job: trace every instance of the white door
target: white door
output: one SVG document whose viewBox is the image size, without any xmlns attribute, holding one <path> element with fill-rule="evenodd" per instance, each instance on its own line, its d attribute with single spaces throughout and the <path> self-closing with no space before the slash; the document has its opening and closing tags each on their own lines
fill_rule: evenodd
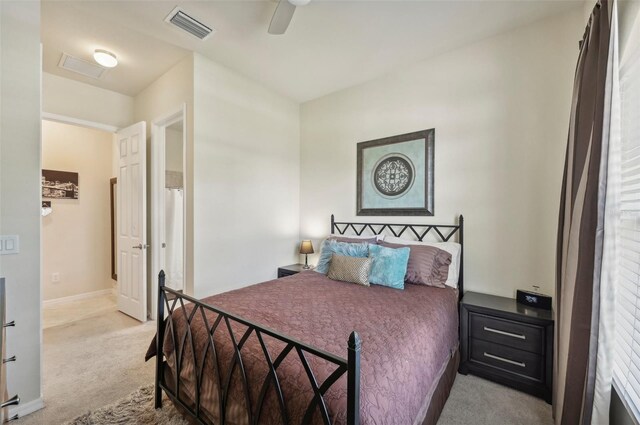
<svg viewBox="0 0 640 425">
<path fill-rule="evenodd" d="M 118 301 L 118 310 L 140 321 L 147 321 L 147 283 L 146 206 L 146 122 L 140 122 L 115 133 L 116 141 L 119 151 L 119 162 L 117 188 L 117 247 L 118 259 L 117 263 Z"/>
</svg>

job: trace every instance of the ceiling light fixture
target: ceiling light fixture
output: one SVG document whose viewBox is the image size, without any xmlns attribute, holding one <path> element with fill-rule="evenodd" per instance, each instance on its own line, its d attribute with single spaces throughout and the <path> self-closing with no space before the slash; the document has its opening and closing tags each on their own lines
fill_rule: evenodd
<svg viewBox="0 0 640 425">
<path fill-rule="evenodd" d="M 94 58 L 97 63 L 104 67 L 109 68 L 114 68 L 119 63 L 114 53 L 101 49 L 96 49 L 94 53 Z"/>
</svg>

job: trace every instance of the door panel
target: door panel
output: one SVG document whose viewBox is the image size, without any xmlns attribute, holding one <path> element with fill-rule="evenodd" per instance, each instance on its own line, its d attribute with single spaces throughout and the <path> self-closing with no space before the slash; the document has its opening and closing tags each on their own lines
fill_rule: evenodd
<svg viewBox="0 0 640 425">
<path fill-rule="evenodd" d="M 117 228 L 117 250 L 119 254 L 118 271 L 118 310 L 140 321 L 147 321 L 147 286 L 146 199 L 146 122 L 140 122 L 119 131 L 115 136 L 120 150 L 119 155 L 119 167 L 117 191 L 117 215 L 118 219 Z"/>
</svg>

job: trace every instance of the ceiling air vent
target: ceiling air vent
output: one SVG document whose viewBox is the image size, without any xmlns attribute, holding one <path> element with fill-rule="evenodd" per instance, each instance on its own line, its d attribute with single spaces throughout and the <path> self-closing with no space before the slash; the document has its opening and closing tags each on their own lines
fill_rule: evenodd
<svg viewBox="0 0 640 425">
<path fill-rule="evenodd" d="M 201 40 L 207 39 L 214 31 L 214 29 L 202 23 L 196 19 L 182 11 L 178 6 L 165 18 L 165 21 L 172 24 L 196 37 Z"/>
<path fill-rule="evenodd" d="M 58 65 L 59 67 L 94 79 L 98 79 L 102 77 L 107 70 L 107 69 L 97 64 L 63 53 Z"/>
</svg>

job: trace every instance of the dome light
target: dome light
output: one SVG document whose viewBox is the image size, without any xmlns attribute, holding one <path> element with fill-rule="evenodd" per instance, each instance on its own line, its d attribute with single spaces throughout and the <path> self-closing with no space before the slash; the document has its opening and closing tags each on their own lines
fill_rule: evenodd
<svg viewBox="0 0 640 425">
<path fill-rule="evenodd" d="M 116 56 L 112 53 L 108 51 L 100 49 L 96 49 L 94 53 L 94 58 L 97 63 L 104 67 L 109 68 L 114 68 L 118 63 Z"/>
</svg>

